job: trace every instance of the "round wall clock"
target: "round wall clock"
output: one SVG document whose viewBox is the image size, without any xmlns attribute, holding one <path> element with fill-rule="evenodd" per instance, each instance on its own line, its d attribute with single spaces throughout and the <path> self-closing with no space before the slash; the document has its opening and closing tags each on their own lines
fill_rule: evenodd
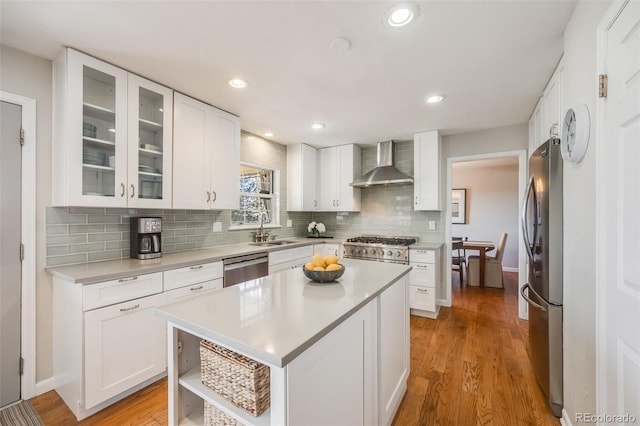
<svg viewBox="0 0 640 426">
<path fill-rule="evenodd" d="M 582 103 L 576 106 L 568 109 L 565 115 L 562 128 L 561 147 L 561 152 L 564 159 L 569 162 L 578 163 L 583 159 L 586 153 L 589 141 L 590 125 L 590 118 L 587 106 Z"/>
</svg>

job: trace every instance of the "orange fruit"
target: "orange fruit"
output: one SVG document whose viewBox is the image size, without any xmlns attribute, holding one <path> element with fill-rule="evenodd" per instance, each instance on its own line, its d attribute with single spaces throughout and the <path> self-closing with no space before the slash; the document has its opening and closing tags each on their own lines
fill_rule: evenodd
<svg viewBox="0 0 640 426">
<path fill-rule="evenodd" d="M 332 271 L 341 270 L 343 266 L 336 263 L 331 263 L 333 264 L 329 264 L 326 268 L 326 271 Z"/>
<path fill-rule="evenodd" d="M 313 255 L 312 261 L 314 265 L 322 267 L 324 266 L 324 258 L 321 254 L 317 253 Z"/>
<path fill-rule="evenodd" d="M 321 266 L 316 266 L 314 269 L 314 271 L 325 271 L 325 268 Z"/>
<path fill-rule="evenodd" d="M 332 254 L 325 256 L 324 260 L 327 265 L 333 264 L 337 264 L 338 262 L 338 257 Z"/>
<path fill-rule="evenodd" d="M 304 265 L 304 268 L 308 270 L 313 270 L 315 268 L 315 264 L 313 262 L 309 262 Z"/>
</svg>

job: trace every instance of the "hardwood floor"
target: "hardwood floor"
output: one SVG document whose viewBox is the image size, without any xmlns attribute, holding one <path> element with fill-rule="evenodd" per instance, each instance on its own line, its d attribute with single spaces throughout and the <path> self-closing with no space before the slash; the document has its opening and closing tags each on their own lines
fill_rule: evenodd
<svg viewBox="0 0 640 426">
<path fill-rule="evenodd" d="M 437 321 L 411 315 L 411 372 L 408 383 L 408 389 L 393 422 L 394 426 L 417 425 L 559 425 L 559 420 L 553 416 L 536 381 L 528 357 L 528 323 L 517 317 L 517 273 L 505 273 L 505 289 L 469 287 L 460 288 L 455 273 L 453 291 L 453 308 L 442 308 Z"/>
<path fill-rule="evenodd" d="M 394 420 L 394 426 L 431 425 L 555 425 L 560 424 L 548 407 L 531 369 L 527 353 L 527 323 L 517 318 L 517 273 L 505 273 L 505 289 L 467 287 L 461 288 L 454 282 L 453 308 L 441 308 L 440 316 L 437 321 L 411 316 L 411 372 L 408 383 L 408 390 Z M 79 423 L 54 390 L 30 400 L 47 426 L 88 425 L 112 425 L 151 426 L 167 424 L 167 381 L 161 380 Z"/>
</svg>

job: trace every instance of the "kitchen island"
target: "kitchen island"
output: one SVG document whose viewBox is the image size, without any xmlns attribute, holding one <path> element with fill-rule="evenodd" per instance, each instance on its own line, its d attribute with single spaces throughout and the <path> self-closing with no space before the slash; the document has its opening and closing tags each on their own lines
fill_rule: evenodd
<svg viewBox="0 0 640 426">
<path fill-rule="evenodd" d="M 409 372 L 409 320 L 407 292 L 409 266 L 365 261 L 345 260 L 346 272 L 337 282 L 321 284 L 311 282 L 297 269 L 286 270 L 269 276 L 156 308 L 156 313 L 168 321 L 169 361 L 169 425 L 202 424 L 204 401 L 243 423 L 249 425 L 339 424 L 348 425 L 390 424 L 406 389 L 406 382 Z M 270 408 L 260 416 L 255 417 L 227 402 L 201 383 L 199 345 L 200 339 L 205 339 L 267 365 L 270 369 Z"/>
</svg>

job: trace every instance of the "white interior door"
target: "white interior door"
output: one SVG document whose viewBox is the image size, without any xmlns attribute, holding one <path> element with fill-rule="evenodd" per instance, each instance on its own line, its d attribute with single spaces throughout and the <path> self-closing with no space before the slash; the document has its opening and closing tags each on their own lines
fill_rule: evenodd
<svg viewBox="0 0 640 426">
<path fill-rule="evenodd" d="M 22 117 L 21 106 L 1 101 L 0 173 L 0 228 L 1 232 L 0 243 L 0 407 L 21 399 L 20 363 L 21 351 L 21 263 L 20 258 L 21 226 L 21 156 L 20 133 Z"/>
<path fill-rule="evenodd" d="M 598 379 L 597 413 L 603 414 L 635 416 L 636 422 L 640 417 L 640 305 L 640 270 L 637 263 L 640 258 L 640 170 L 640 62 L 640 1 L 629 1 L 616 17 L 620 5 L 614 3 L 612 13 L 607 15 L 601 45 L 605 50 L 600 56 L 602 65 L 609 81 L 607 98 L 603 101 L 602 130 L 598 143 L 598 158 L 596 180 L 599 184 L 597 197 L 598 205 L 598 300 L 596 324 L 599 324 L 597 361 Z M 623 423 L 619 419 L 613 423 Z"/>
</svg>

